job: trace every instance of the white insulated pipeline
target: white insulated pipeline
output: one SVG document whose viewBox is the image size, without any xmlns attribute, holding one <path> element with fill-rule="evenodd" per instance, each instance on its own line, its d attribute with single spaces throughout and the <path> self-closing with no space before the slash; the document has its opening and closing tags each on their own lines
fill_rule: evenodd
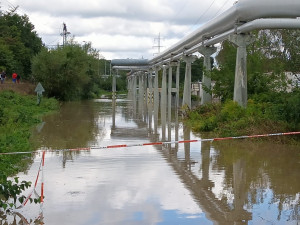
<svg viewBox="0 0 300 225">
<path fill-rule="evenodd" d="M 262 29 L 285 28 L 289 29 L 294 28 L 299 28 L 300 20 L 298 19 L 289 19 L 292 18 L 300 17 L 300 0 L 241 0 L 223 13 L 202 26 L 160 54 L 149 61 L 150 66 L 168 59 L 173 58 L 179 54 L 190 51 L 191 49 L 200 44 L 211 41 L 212 44 L 216 40 L 224 40 L 229 34 L 236 33 L 242 33 L 257 29 Z"/>
</svg>

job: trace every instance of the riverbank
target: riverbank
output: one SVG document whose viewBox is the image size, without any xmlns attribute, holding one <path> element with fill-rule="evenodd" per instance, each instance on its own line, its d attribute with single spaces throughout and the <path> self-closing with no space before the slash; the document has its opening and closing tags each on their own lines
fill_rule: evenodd
<svg viewBox="0 0 300 225">
<path fill-rule="evenodd" d="M 14 152 L 23 151 L 21 152 L 32 150 L 32 146 L 29 140 L 30 138 L 32 128 L 36 125 L 41 122 L 41 117 L 46 114 L 57 110 L 59 106 L 57 100 L 44 98 L 43 97 L 42 102 L 38 107 L 36 96 L 30 95 L 19 94 L 14 91 L 0 91 L 0 152 Z M 19 155 L 7 156 L 0 155 L 0 172 L 9 176 L 13 175 L 20 171 L 24 170 L 27 165 L 27 161 L 32 158 L 29 156 L 23 156 Z"/>
<path fill-rule="evenodd" d="M 17 89 L 20 91 L 5 90 L 1 89 L 0 94 L 0 153 L 24 152 L 32 150 L 33 146 L 30 140 L 32 129 L 41 122 L 41 117 L 46 114 L 57 110 L 59 105 L 56 99 L 51 99 L 43 98 L 41 104 L 37 106 L 37 101 L 36 96 L 27 94 L 27 90 L 33 90 L 27 85 L 13 84 L 12 89 Z M 2 155 L 0 154 L 0 183 L 2 188 L 0 190 L 0 213 L 2 210 L 10 210 L 15 206 L 17 198 L 21 203 L 26 198 L 20 193 L 31 186 L 31 182 L 25 181 L 19 181 L 18 177 L 12 180 L 8 178 L 15 175 L 19 172 L 24 171 L 31 165 L 33 157 L 31 154 L 22 154 Z M 9 84 L 6 84 L 1 87 L 9 88 Z M 35 203 L 40 200 L 35 199 Z"/>
<path fill-rule="evenodd" d="M 219 103 L 200 106 L 186 113 L 184 120 L 191 127 L 194 132 L 203 133 L 209 133 L 210 136 L 223 137 L 237 136 L 250 135 L 299 131 L 300 129 L 299 117 L 297 112 L 297 105 L 294 105 L 295 109 L 288 112 L 285 111 L 290 108 L 279 105 L 275 105 L 271 103 L 259 103 L 249 99 L 247 108 L 243 108 L 233 101 L 229 101 L 223 104 Z M 288 143 L 300 143 L 300 138 L 298 134 L 294 136 L 284 137 L 272 137 L 273 141 Z"/>
<path fill-rule="evenodd" d="M 0 92 L 5 91 L 11 91 L 24 95 L 32 95 L 37 94 L 34 92 L 36 85 L 28 82 L 21 82 L 17 84 L 18 83 L 13 83 L 13 82 L 9 80 L 5 80 L 5 82 L 4 83 L 0 85 Z"/>
</svg>

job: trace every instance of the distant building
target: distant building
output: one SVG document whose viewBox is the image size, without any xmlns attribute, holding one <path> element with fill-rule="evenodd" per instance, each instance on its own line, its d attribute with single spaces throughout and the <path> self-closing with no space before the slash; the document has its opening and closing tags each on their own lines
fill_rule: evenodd
<svg viewBox="0 0 300 225">
<path fill-rule="evenodd" d="M 193 82 L 191 85 L 191 94 L 194 95 L 199 96 L 197 97 L 201 98 L 202 92 L 203 91 L 202 88 L 202 82 L 198 81 L 200 82 Z M 220 102 L 220 98 L 216 97 L 213 93 L 212 102 Z M 215 84 L 215 81 L 213 81 L 212 80 L 211 85 L 212 90 Z"/>
</svg>

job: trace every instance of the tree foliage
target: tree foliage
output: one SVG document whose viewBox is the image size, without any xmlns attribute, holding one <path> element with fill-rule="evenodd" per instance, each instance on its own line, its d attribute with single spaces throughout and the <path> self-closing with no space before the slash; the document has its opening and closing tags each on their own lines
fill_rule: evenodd
<svg viewBox="0 0 300 225">
<path fill-rule="evenodd" d="M 32 57 L 38 53 L 43 47 L 41 38 L 37 34 L 34 30 L 34 26 L 29 20 L 28 15 L 23 15 L 21 16 L 16 13 L 17 8 L 3 13 L 0 17 L 0 65 L 1 69 L 6 70 L 7 74 L 11 74 L 15 72 L 21 75 L 24 79 L 29 79 L 31 72 L 31 61 Z"/>
<path fill-rule="evenodd" d="M 97 53 L 91 47 L 86 45 L 82 46 L 74 42 L 62 47 L 60 46 L 53 50 L 42 50 L 38 55 L 33 58 L 32 71 L 35 81 L 41 82 L 46 91 L 47 95 L 64 101 L 69 100 L 81 99 L 83 96 L 87 96 L 89 91 L 91 90 L 97 74 Z"/>
<path fill-rule="evenodd" d="M 214 131 L 221 132 L 223 136 L 242 134 L 240 135 L 249 134 L 258 128 L 267 132 L 272 132 L 279 129 L 288 131 L 293 130 L 299 130 L 300 126 L 300 104 L 299 87 L 294 87 L 287 92 L 289 84 L 285 72 L 299 73 L 300 52 L 299 45 L 300 38 L 298 38 L 299 30 L 266 30 L 253 33 L 255 37 L 255 41 L 247 47 L 247 60 L 248 104 L 247 109 L 243 109 L 232 101 L 233 97 L 236 59 L 236 47 L 227 40 L 222 43 L 221 50 L 217 56 L 218 68 L 214 68 L 211 74 L 212 79 L 216 82 L 213 91 L 214 95 L 220 97 L 224 104 L 202 106 L 192 112 L 188 115 L 193 124 L 194 128 L 199 131 Z"/>
<path fill-rule="evenodd" d="M 255 38 L 254 42 L 247 47 L 247 67 L 248 93 L 249 97 L 262 93 L 285 91 L 287 87 L 288 83 L 284 72 L 289 71 L 296 73 L 300 70 L 299 64 L 300 60 L 299 50 L 300 39 L 295 36 L 300 32 L 297 30 L 263 30 L 252 34 Z M 221 46 L 221 50 L 217 56 L 218 67 L 213 70 L 211 75 L 212 79 L 216 81 L 213 91 L 216 96 L 220 97 L 223 102 L 233 98 L 234 82 L 236 59 L 236 47 L 228 41 L 224 41 Z"/>
</svg>

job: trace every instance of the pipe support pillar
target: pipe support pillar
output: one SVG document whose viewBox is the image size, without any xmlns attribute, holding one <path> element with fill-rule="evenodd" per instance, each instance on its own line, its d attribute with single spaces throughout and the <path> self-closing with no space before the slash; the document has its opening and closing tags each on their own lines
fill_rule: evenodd
<svg viewBox="0 0 300 225">
<path fill-rule="evenodd" d="M 254 41 L 253 37 L 248 34 L 240 34 L 236 35 L 233 35 L 229 36 L 229 41 L 236 45 L 237 47 L 236 65 L 235 74 L 234 94 L 234 98 L 233 100 L 237 102 L 240 106 L 245 107 L 247 106 L 247 52 L 246 47 Z"/>
<path fill-rule="evenodd" d="M 196 59 L 196 57 L 194 56 L 184 56 L 183 59 L 186 63 L 185 77 L 184 88 L 183 99 L 182 106 L 186 106 L 185 105 L 190 109 L 191 109 L 191 65 Z"/>
<path fill-rule="evenodd" d="M 212 96 L 210 92 L 206 92 L 203 87 L 205 86 L 207 89 L 211 90 L 211 78 L 209 73 L 211 72 L 211 63 L 210 58 L 217 50 L 217 48 L 215 47 L 211 47 L 201 46 L 200 48 L 199 46 L 198 52 L 201 53 L 204 57 L 204 69 L 203 74 L 202 83 L 201 99 L 201 105 L 205 104 L 206 103 L 211 103 L 212 99 Z"/>
</svg>

